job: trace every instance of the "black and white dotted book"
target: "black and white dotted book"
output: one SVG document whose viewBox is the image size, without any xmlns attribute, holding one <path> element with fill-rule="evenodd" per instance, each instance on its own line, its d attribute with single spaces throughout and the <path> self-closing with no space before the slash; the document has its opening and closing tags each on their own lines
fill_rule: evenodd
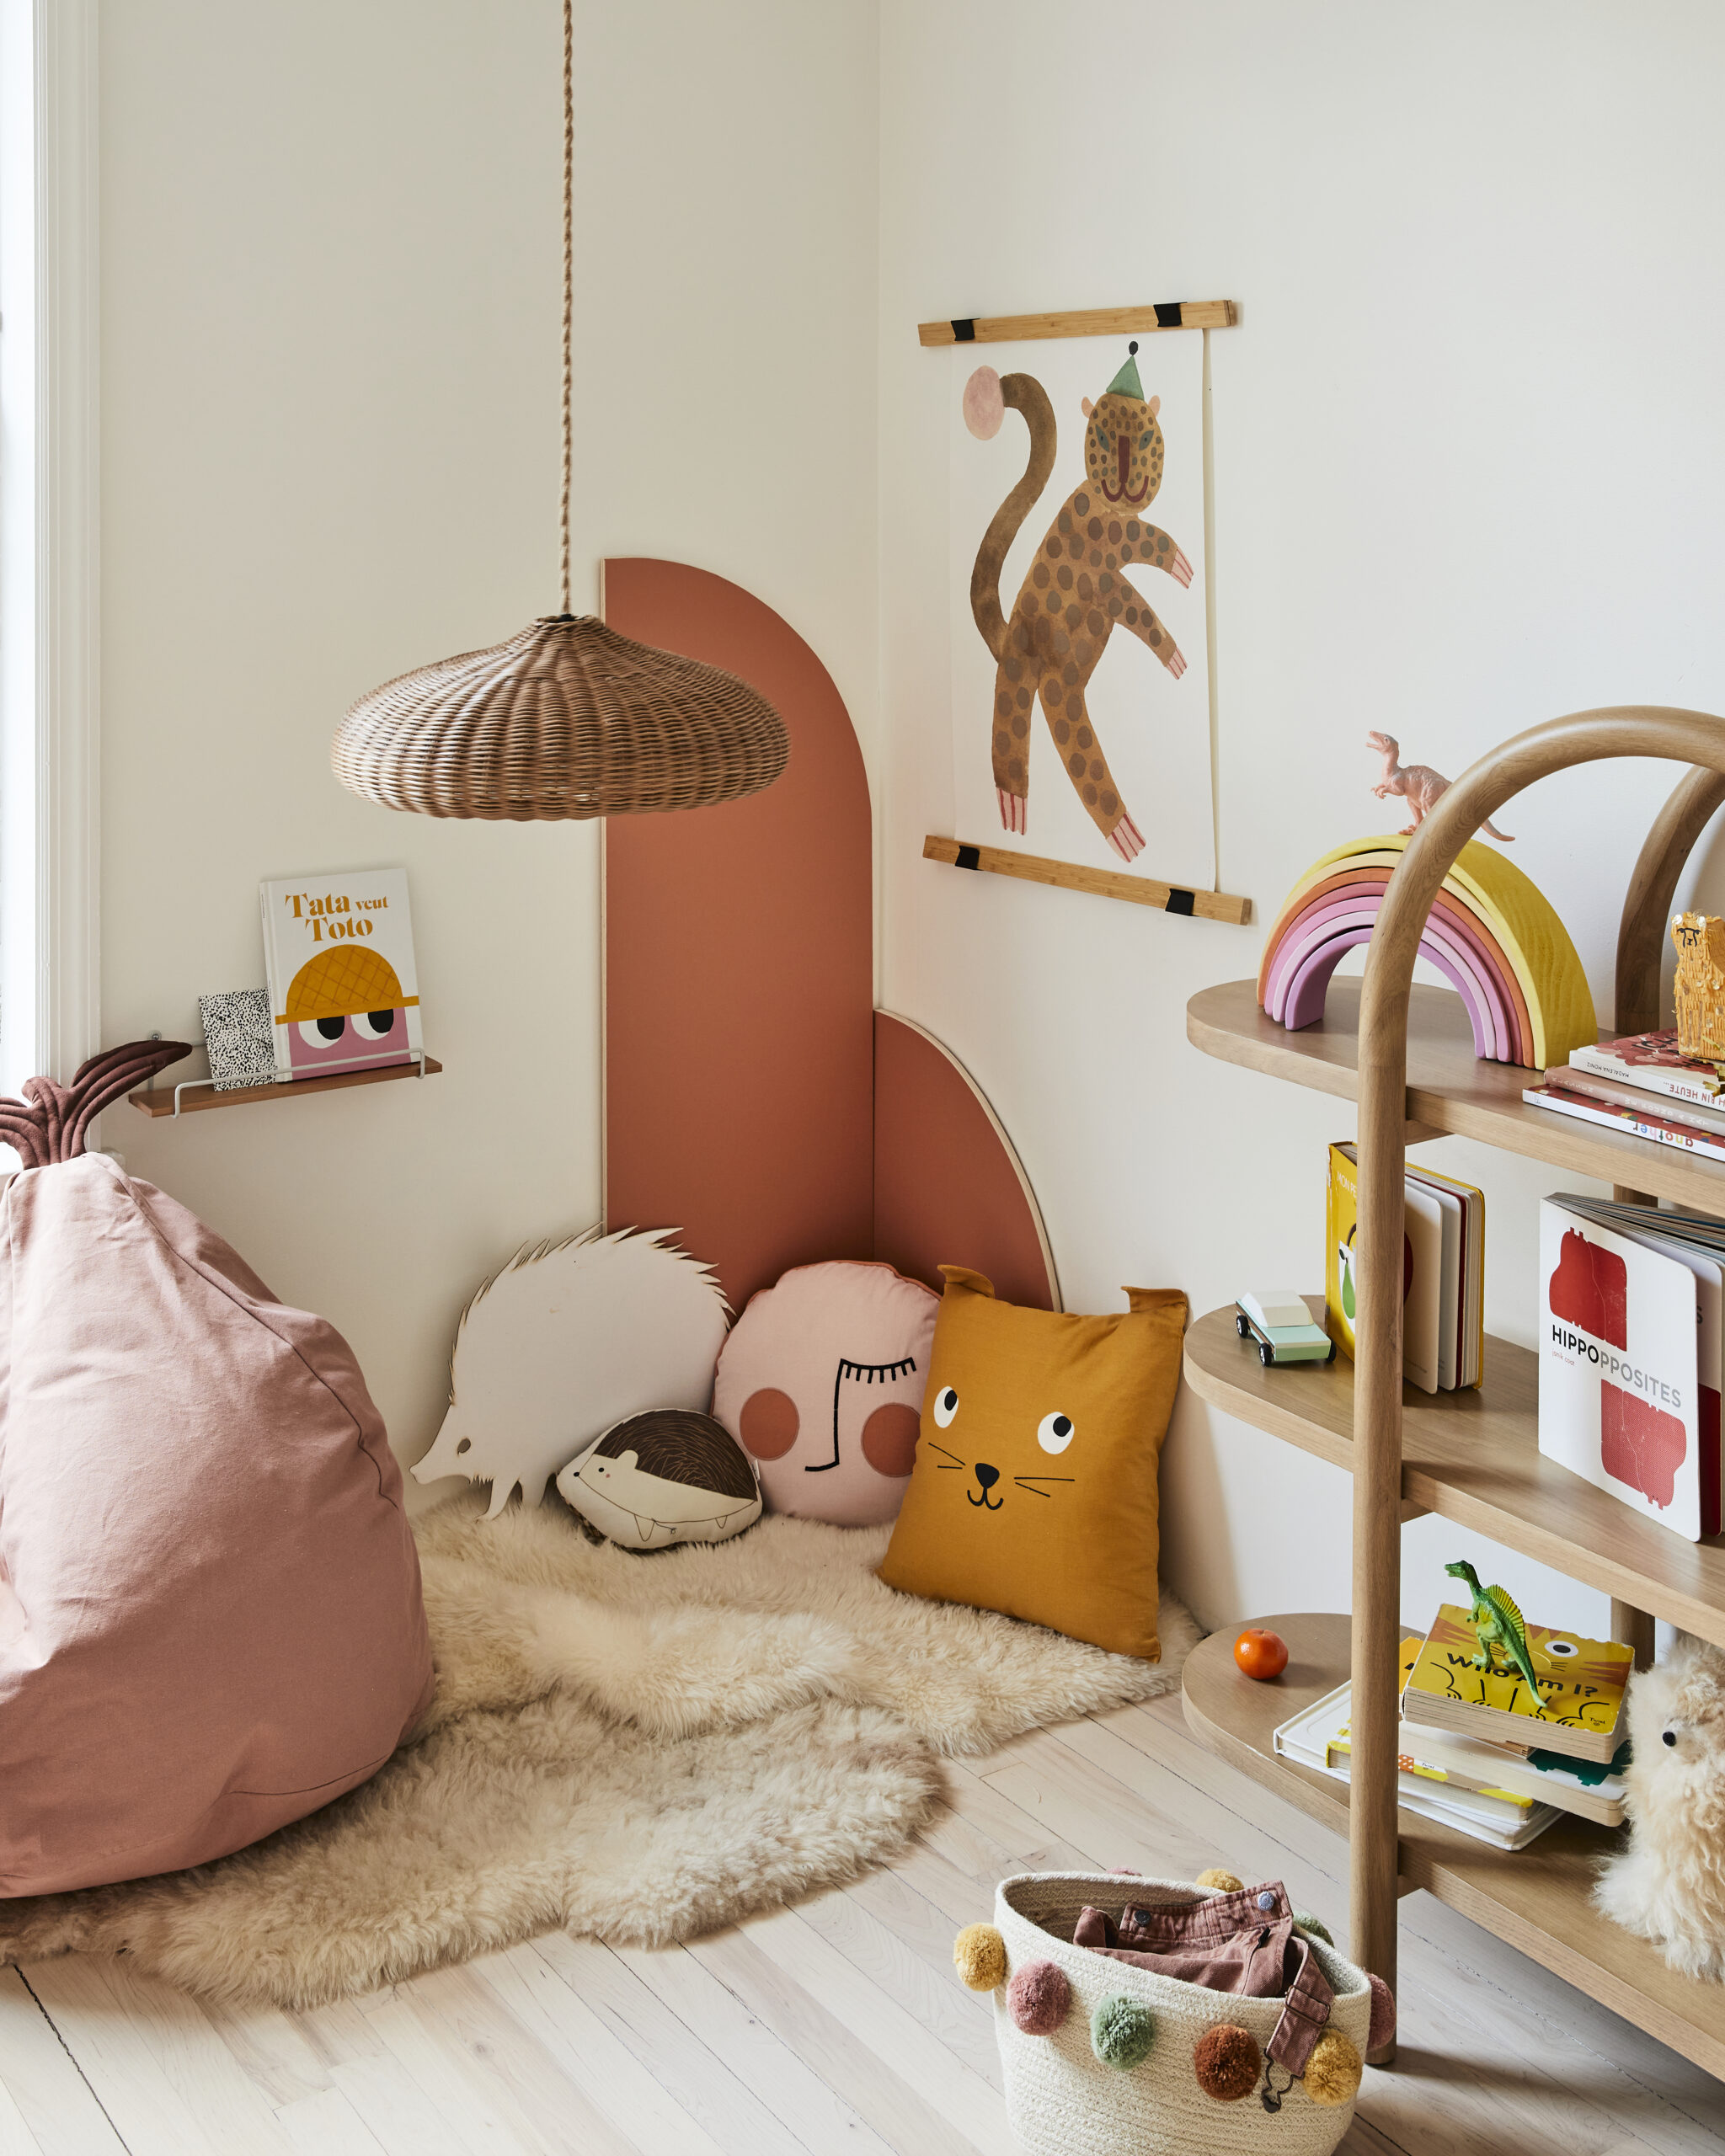
<svg viewBox="0 0 1725 2156">
<path fill-rule="evenodd" d="M 275 1081 L 275 1032 L 267 991 L 263 988 L 200 996 L 199 1007 L 211 1078 L 217 1091 L 227 1091 Z"/>
</svg>

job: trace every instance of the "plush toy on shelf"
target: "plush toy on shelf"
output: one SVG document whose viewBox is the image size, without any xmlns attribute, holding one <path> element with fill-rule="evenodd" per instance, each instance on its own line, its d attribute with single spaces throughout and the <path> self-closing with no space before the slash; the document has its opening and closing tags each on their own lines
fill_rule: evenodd
<svg viewBox="0 0 1725 2156">
<path fill-rule="evenodd" d="M 1669 1966 L 1690 1977 L 1725 1980 L 1725 1650 L 1681 1636 L 1665 1660 L 1631 1679 L 1626 1710 L 1632 1757 L 1626 1774 L 1626 1806 L 1632 1830 L 1628 1848 L 1608 1865 L 1594 1892 L 1599 1908 L 1624 1928 L 1659 1946 Z"/>
</svg>

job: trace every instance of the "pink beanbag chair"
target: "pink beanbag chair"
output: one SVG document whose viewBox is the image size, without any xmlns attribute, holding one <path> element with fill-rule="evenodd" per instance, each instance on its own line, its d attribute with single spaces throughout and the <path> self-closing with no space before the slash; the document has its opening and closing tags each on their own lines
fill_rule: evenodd
<svg viewBox="0 0 1725 2156">
<path fill-rule="evenodd" d="M 183 1867 L 228 1853 L 325 1804 L 378 1769 L 430 1704 L 432 1670 L 415 1549 L 401 1505 L 401 1477 L 351 1351 L 328 1323 L 280 1304 L 227 1245 L 175 1202 L 102 1155 L 58 1158 L 83 1133 L 52 1112 L 77 1096 L 34 1080 L 26 1089 L 47 1116 L 0 1102 L 0 1132 L 30 1162 L 0 1200 L 0 1897 L 72 1889 Z M 158 1065 L 184 1049 L 147 1043 Z"/>
<path fill-rule="evenodd" d="M 720 1351 L 712 1412 L 755 1460 L 769 1510 L 841 1525 L 873 1524 L 895 1518 L 914 1464 L 929 1356 L 940 1299 L 932 1290 L 882 1262 L 836 1261 L 795 1268 L 751 1299 Z"/>
</svg>

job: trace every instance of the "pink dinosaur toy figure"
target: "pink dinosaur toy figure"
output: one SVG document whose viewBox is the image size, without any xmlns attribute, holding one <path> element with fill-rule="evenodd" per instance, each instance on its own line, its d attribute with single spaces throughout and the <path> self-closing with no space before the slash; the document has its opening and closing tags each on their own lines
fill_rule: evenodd
<svg viewBox="0 0 1725 2156">
<path fill-rule="evenodd" d="M 1394 737 L 1378 731 L 1367 732 L 1366 745 L 1383 757 L 1383 776 L 1372 790 L 1378 800 L 1394 796 L 1405 797 L 1413 819 L 1401 835 L 1411 837 L 1426 814 L 1433 808 L 1452 782 L 1431 767 L 1418 764 L 1403 768 L 1399 764 L 1399 744 Z M 1500 832 L 1488 819 L 1480 828 L 1482 834 L 1502 842 L 1514 843 L 1513 835 Z"/>
</svg>

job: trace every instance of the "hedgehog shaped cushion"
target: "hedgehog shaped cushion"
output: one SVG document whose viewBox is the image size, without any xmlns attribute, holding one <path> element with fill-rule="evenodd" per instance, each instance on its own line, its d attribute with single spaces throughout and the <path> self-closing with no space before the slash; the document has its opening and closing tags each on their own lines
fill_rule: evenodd
<svg viewBox="0 0 1725 2156">
<path fill-rule="evenodd" d="M 635 1549 L 660 1549 L 680 1543 L 724 1541 L 754 1524 L 761 1512 L 761 1496 L 752 1466 L 740 1446 L 719 1422 L 704 1414 L 682 1410 L 655 1410 L 621 1421 L 558 1474 L 557 1489 L 573 1508 L 609 1540 Z"/>
</svg>

